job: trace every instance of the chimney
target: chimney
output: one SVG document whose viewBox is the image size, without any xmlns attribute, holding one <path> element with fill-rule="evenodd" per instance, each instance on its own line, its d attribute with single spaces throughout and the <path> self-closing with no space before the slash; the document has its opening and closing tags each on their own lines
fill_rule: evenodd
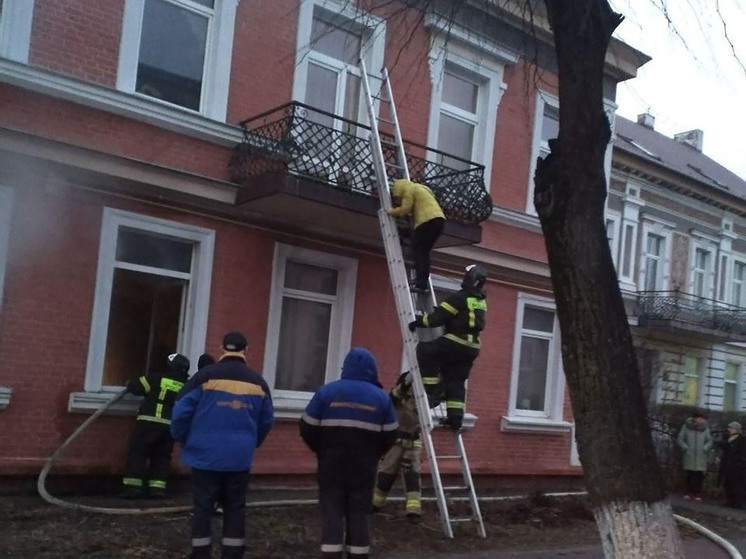
<svg viewBox="0 0 746 559">
<path fill-rule="evenodd" d="M 703 148 L 703 131 L 699 129 L 697 129 L 675 134 L 674 139 L 679 142 L 689 145 L 697 150 L 701 152 Z"/>
<path fill-rule="evenodd" d="M 650 129 L 654 129 L 655 119 L 653 115 L 648 112 L 637 115 L 637 123 Z"/>
</svg>

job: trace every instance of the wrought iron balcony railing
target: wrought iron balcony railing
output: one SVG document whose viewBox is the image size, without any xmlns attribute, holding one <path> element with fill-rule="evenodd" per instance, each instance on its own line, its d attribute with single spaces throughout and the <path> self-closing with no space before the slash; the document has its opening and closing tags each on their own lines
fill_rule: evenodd
<svg viewBox="0 0 746 559">
<path fill-rule="evenodd" d="M 229 168 L 232 180 L 245 185 L 252 178 L 268 173 L 282 171 L 321 180 L 333 187 L 368 195 L 376 195 L 373 156 L 369 141 L 370 127 L 297 102 L 292 102 L 241 122 L 244 132 L 244 140 L 235 148 Z M 484 166 L 412 142 L 404 141 L 411 179 L 428 185 L 436 195 L 448 219 L 464 223 L 478 223 L 488 218 L 492 211 L 492 201 L 484 185 Z M 391 178 L 396 178 L 396 152 L 392 137 L 382 133 L 387 172 Z"/>
<path fill-rule="evenodd" d="M 689 294 L 677 291 L 650 291 L 638 292 L 638 302 L 639 318 L 644 319 L 670 321 L 737 335 L 746 335 L 746 309 L 711 299 Z"/>
</svg>

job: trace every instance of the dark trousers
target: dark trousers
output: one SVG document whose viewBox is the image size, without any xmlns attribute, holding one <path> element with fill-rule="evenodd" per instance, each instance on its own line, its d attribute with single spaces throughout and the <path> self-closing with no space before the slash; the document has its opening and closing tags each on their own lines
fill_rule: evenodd
<svg viewBox="0 0 746 559">
<path fill-rule="evenodd" d="M 700 471 L 696 471 L 686 470 L 686 489 L 688 494 L 692 494 L 696 496 L 700 495 L 702 491 L 704 476 L 704 472 Z"/>
<path fill-rule="evenodd" d="M 163 491 L 166 487 L 166 482 L 170 468 L 171 458 L 174 443 L 168 425 L 138 419 L 135 431 L 131 437 L 123 484 L 130 487 L 138 487 L 144 490 L 146 486 L 153 490 Z"/>
<path fill-rule="evenodd" d="M 215 503 L 221 503 L 223 510 L 222 559 L 234 559 L 243 558 L 245 549 L 245 503 L 250 471 L 228 472 L 192 469 L 194 512 L 192 531 L 192 552 L 189 559 L 211 559 L 211 525 Z"/>
<path fill-rule="evenodd" d="M 449 424 L 455 428 L 461 427 L 465 410 L 465 385 L 474 361 L 479 354 L 479 350 L 465 346 L 442 337 L 432 341 L 420 342 L 417 347 L 417 356 L 423 382 L 428 398 L 430 406 L 435 407 L 445 399 Z"/>
<path fill-rule="evenodd" d="M 441 218 L 436 218 L 422 224 L 414 229 L 412 240 L 412 245 L 414 256 L 416 277 L 415 282 L 418 288 L 427 288 L 431 268 L 430 253 L 433 247 L 442 233 L 445 225 L 445 219 Z"/>
<path fill-rule="evenodd" d="M 322 526 L 321 549 L 324 558 L 340 558 L 346 546 L 347 558 L 367 559 L 369 555 L 370 543 L 368 520 L 375 481 L 377 457 L 372 452 L 359 449 L 341 448 L 323 450 L 319 456 L 319 500 Z"/>
</svg>

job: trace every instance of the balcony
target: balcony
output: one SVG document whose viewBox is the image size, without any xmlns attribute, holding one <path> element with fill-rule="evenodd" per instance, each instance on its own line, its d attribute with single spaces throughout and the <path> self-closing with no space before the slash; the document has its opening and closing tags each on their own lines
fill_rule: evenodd
<svg viewBox="0 0 746 559">
<path fill-rule="evenodd" d="M 267 215 L 271 215 L 300 227 L 333 233 L 337 236 L 380 241 L 380 233 L 376 215 L 379 208 L 373 162 L 373 154 L 369 141 L 370 127 L 296 102 L 292 102 L 241 122 L 245 139 L 235 147 L 229 169 L 232 180 L 244 187 L 238 201 L 244 208 Z M 479 223 L 492 215 L 492 201 L 484 186 L 484 166 L 408 141 L 404 141 L 411 180 L 427 184 L 434 191 L 448 219 L 447 227 L 437 246 L 449 246 L 478 243 L 481 238 Z M 392 137 L 381 132 L 389 177 L 396 178 L 396 153 Z"/>
<path fill-rule="evenodd" d="M 644 328 L 652 328 L 682 334 L 696 335 L 712 341 L 726 341 L 737 342 L 746 341 L 746 309 L 714 300 L 677 291 L 647 291 L 638 293 L 638 313 L 639 325 Z"/>
</svg>

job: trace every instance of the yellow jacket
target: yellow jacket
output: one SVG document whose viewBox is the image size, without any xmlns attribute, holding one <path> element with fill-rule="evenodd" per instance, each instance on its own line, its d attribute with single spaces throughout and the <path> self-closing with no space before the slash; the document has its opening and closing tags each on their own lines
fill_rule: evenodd
<svg viewBox="0 0 746 559">
<path fill-rule="evenodd" d="M 399 179 L 394 182 L 392 195 L 400 200 L 400 206 L 392 208 L 389 213 L 396 217 L 404 217 L 414 212 L 414 227 L 418 227 L 424 223 L 436 218 L 446 218 L 433 193 L 427 186 L 404 179 Z"/>
</svg>

